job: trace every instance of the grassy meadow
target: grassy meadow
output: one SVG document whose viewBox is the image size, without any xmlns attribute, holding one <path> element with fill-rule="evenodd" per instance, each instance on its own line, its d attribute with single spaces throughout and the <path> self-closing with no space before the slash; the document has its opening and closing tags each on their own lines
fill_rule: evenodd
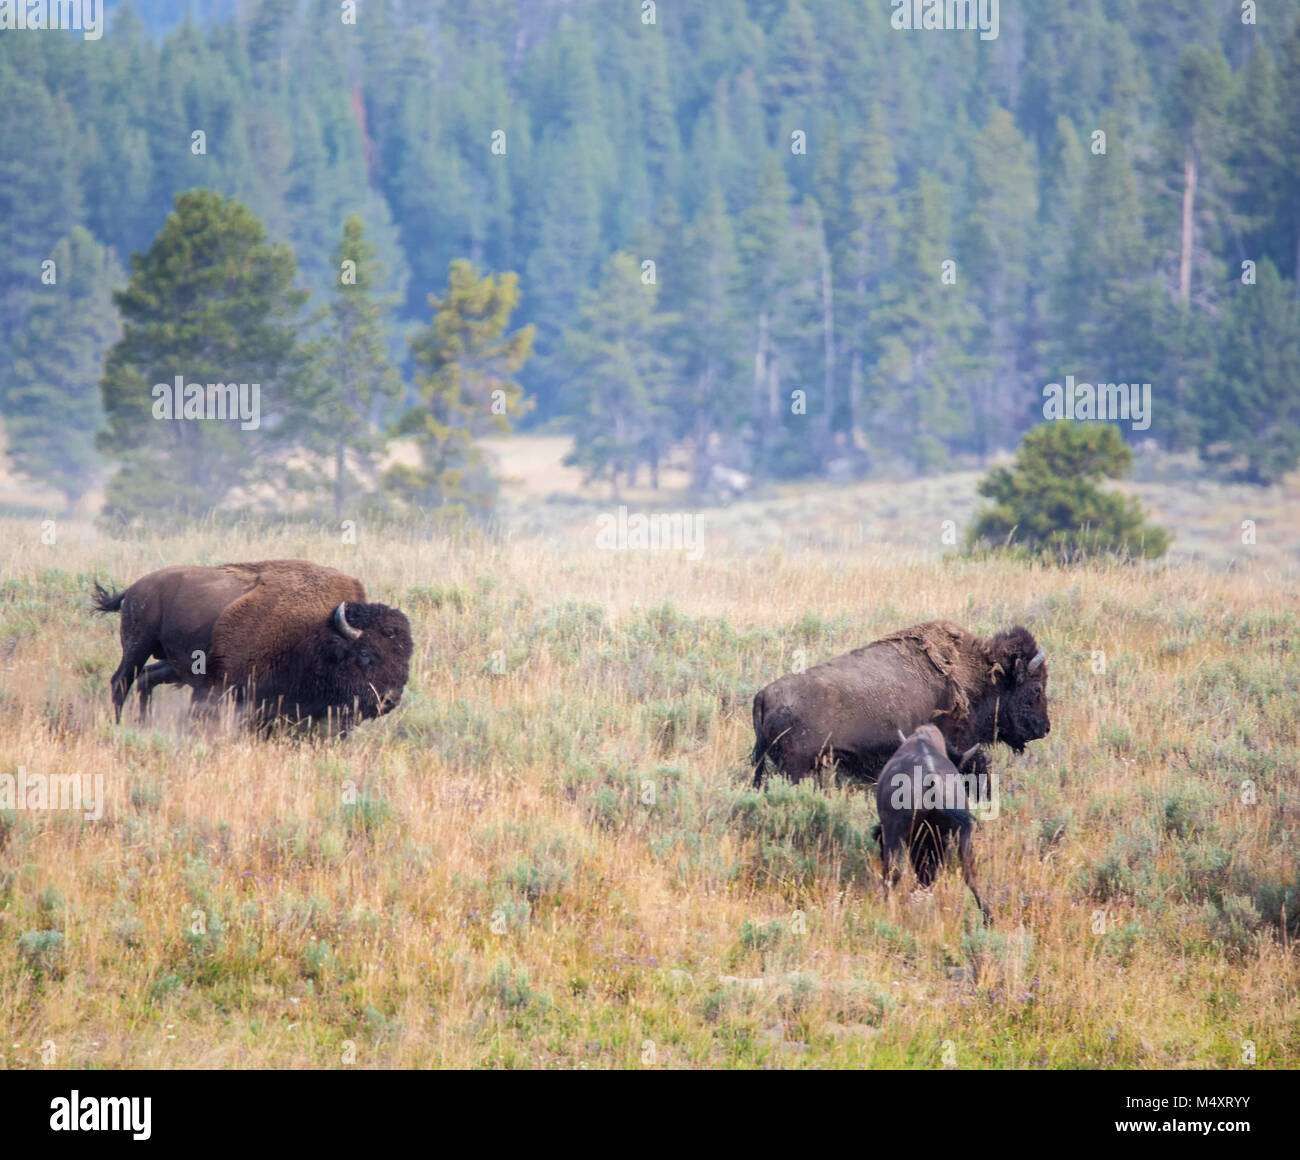
<svg viewBox="0 0 1300 1160">
<path fill-rule="evenodd" d="M 87 523 L 63 523 L 49 546 L 37 518 L 0 518 L 0 772 L 103 775 L 104 816 L 18 810 L 0 813 L 0 1067 L 538 1067 L 1295 1068 L 1300 1061 L 1296 946 L 1300 925 L 1300 579 L 1278 563 L 1053 569 L 958 558 L 869 535 L 753 545 L 720 533 L 694 563 L 680 553 L 597 550 L 591 522 L 563 507 L 558 529 L 455 539 L 363 530 L 354 546 L 330 531 L 202 528 L 172 537 L 109 539 Z M 875 803 L 857 787 L 773 784 L 750 790 L 751 695 L 774 677 L 915 621 L 941 615 L 983 633 L 1024 621 L 1048 648 L 1053 732 L 1019 756 L 994 748 L 1001 814 L 976 833 L 981 887 L 996 922 L 986 931 L 953 863 L 929 894 L 883 891 L 870 838 Z M 159 690 L 152 721 L 113 723 L 107 681 L 118 660 L 117 616 L 91 616 L 86 595 L 94 578 L 121 586 L 166 563 L 304 556 L 362 577 L 372 598 L 401 606 L 411 618 L 417 649 L 403 706 L 341 741 L 284 734 L 268 740 L 186 720 L 184 692 Z M 782 515 L 773 498 L 727 509 L 728 527 L 767 526 Z"/>
</svg>

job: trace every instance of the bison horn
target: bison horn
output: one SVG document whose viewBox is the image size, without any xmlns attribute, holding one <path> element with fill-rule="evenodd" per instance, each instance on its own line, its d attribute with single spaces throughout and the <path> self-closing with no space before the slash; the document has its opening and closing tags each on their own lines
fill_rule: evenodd
<svg viewBox="0 0 1300 1160">
<path fill-rule="evenodd" d="M 1040 646 L 1035 655 L 1029 663 L 1027 667 L 1027 672 L 1033 672 L 1045 661 L 1045 649 Z"/>
<path fill-rule="evenodd" d="M 980 744 L 976 743 L 961 755 L 960 765 L 965 765 L 970 759 L 980 748 Z"/>
<path fill-rule="evenodd" d="M 345 602 L 341 602 L 335 610 L 332 620 L 333 627 L 339 634 L 350 640 L 357 640 L 363 633 L 349 624 L 346 618 Z"/>
<path fill-rule="evenodd" d="M 907 741 L 907 737 L 901 729 L 897 730 L 900 741 L 904 743 Z"/>
</svg>

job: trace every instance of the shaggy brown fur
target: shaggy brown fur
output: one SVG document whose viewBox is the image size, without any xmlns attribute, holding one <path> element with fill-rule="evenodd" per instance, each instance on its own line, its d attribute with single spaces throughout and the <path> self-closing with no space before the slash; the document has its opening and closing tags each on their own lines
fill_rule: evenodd
<svg viewBox="0 0 1300 1160">
<path fill-rule="evenodd" d="M 249 582 L 245 593 L 226 607 L 212 627 L 210 673 L 218 686 L 232 687 L 247 684 L 316 626 L 331 615 L 340 602 L 366 603 L 365 587 L 358 580 L 336 570 L 301 560 L 273 560 L 223 565 L 221 569 Z"/>
<path fill-rule="evenodd" d="M 987 638 L 977 637 L 949 621 L 932 621 L 900 630 L 870 644 L 796 674 L 787 675 L 760 690 L 754 699 L 755 785 L 760 784 L 767 759 L 794 781 L 835 760 L 851 775 L 874 781 L 896 746 L 898 732 L 908 734 L 919 725 L 933 722 L 944 734 L 950 760 L 960 765 L 962 753 L 975 745 L 1001 741 L 1018 750 L 1050 731 L 1045 694 L 1048 667 L 1041 660 L 1033 672 L 1029 671 L 1039 647 L 1030 631 L 1020 626 Z M 976 771 L 988 768 L 984 754 L 974 754 Z"/>
<path fill-rule="evenodd" d="M 950 621 L 938 620 L 915 625 L 884 637 L 875 644 L 896 643 L 902 645 L 899 659 L 903 667 L 914 672 L 923 664 L 922 657 L 945 679 L 945 700 L 934 712 L 952 748 L 963 750 L 982 739 L 976 736 L 980 723 L 974 709 L 989 693 L 1010 688 L 1023 676 L 1026 663 L 1037 650 L 1037 641 L 1021 626 L 985 639 L 978 637 Z M 1043 662 L 1034 675 L 1045 686 L 1048 670 Z M 861 654 L 875 645 L 869 645 L 849 655 Z"/>
</svg>

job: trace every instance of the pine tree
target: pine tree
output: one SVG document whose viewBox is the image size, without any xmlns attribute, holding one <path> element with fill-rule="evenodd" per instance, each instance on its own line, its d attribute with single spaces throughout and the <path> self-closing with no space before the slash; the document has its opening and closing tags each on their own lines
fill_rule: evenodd
<svg viewBox="0 0 1300 1160">
<path fill-rule="evenodd" d="M 898 446 L 906 460 L 918 471 L 932 471 L 946 463 L 950 447 L 971 428 L 970 405 L 961 388 L 976 367 L 969 352 L 976 318 L 958 268 L 943 266 L 953 258 L 948 188 L 936 178 L 923 172 L 916 190 L 908 198 L 894 264 L 896 275 L 884 292 L 881 309 L 872 323 L 880 333 L 880 355 L 874 370 L 880 389 L 880 421 L 885 438 Z"/>
<path fill-rule="evenodd" d="M 28 76 L 6 55 L 0 55 L 0 82 L 8 108 L 21 111 L 26 130 L 13 129 L 0 134 L 0 220 L 5 221 L 5 239 L 0 251 L 0 352 L 6 349 L 25 320 L 29 294 L 39 289 L 43 262 L 48 259 L 54 246 L 82 219 L 82 195 L 79 183 L 79 155 L 72 113 L 64 100 L 50 92 L 38 76 Z M 7 46 L 21 38 L 13 32 L 2 38 Z"/>
<path fill-rule="evenodd" d="M 756 471 L 772 471 L 770 452 L 782 439 L 789 387 L 781 379 L 795 370 L 795 352 L 789 349 L 791 340 L 801 338 L 797 324 L 800 303 L 796 301 L 798 282 L 790 206 L 790 192 L 779 154 L 769 150 L 764 157 L 758 187 L 741 223 L 737 246 L 741 257 L 752 354 L 753 378 L 752 411 L 755 427 L 754 455 Z"/>
<path fill-rule="evenodd" d="M 599 275 L 601 250 L 601 170 L 604 157 L 592 154 L 582 134 L 555 153 L 555 169 L 543 178 L 544 185 L 532 195 L 543 208 L 542 220 L 526 270 L 528 286 L 537 288 L 530 316 L 537 326 L 539 350 L 538 365 L 533 367 L 533 388 L 541 405 L 551 408 L 568 378 L 568 368 L 554 359 L 564 333 L 579 310 L 583 295 Z"/>
<path fill-rule="evenodd" d="M 770 114 L 794 118 L 807 113 L 815 104 L 821 90 L 821 60 L 823 49 L 817 38 L 812 18 L 801 0 L 789 1 L 770 38 L 769 67 L 766 85 Z M 789 129 L 801 126 L 784 124 L 777 137 L 788 140 Z"/>
<path fill-rule="evenodd" d="M 304 392 L 299 430 L 311 447 L 327 453 L 330 461 L 328 480 L 334 517 L 339 519 L 364 493 L 373 492 L 378 476 L 378 460 L 386 445 L 379 426 L 384 409 L 400 400 L 403 386 L 400 375 L 389 356 L 389 329 L 386 318 L 399 296 L 380 292 L 387 274 L 359 216 L 348 217 L 332 261 L 337 272 L 334 293 L 326 311 L 326 332 L 310 351 L 313 387 Z"/>
<path fill-rule="evenodd" d="M 634 106 L 644 110 L 644 143 L 650 188 L 661 193 L 675 189 L 678 184 L 682 150 L 679 130 L 674 115 L 668 44 L 666 38 L 652 35 L 646 39 L 645 52 L 648 57 L 632 70 L 628 80 L 637 86 L 633 91 Z"/>
<path fill-rule="evenodd" d="M 1017 120 L 1023 132 L 1045 150 L 1055 135 L 1058 119 L 1064 117 L 1074 123 L 1082 123 L 1087 114 L 1100 112 L 1105 81 L 1106 54 L 1109 44 L 1105 18 L 1101 11 L 1101 0 L 1082 0 L 1070 6 L 1046 3 L 1034 19 L 1026 21 L 1025 67 L 1019 86 Z"/>
<path fill-rule="evenodd" d="M 1062 420 L 1041 425 L 1026 433 L 1012 466 L 994 469 L 978 486 L 979 494 L 994 500 L 994 506 L 980 513 L 969 535 L 970 546 L 982 544 L 1074 559 L 1100 554 L 1155 558 L 1165 554 L 1170 538 L 1166 531 L 1145 523 L 1146 515 L 1138 499 L 1098 488 L 1100 480 L 1122 478 L 1132 470 L 1132 452 L 1112 425 Z"/>
<path fill-rule="evenodd" d="M 736 308 L 740 300 L 739 269 L 732 226 L 721 191 L 715 188 L 686 232 L 682 268 L 671 284 L 681 292 L 664 295 L 678 321 L 670 329 L 673 349 L 681 371 L 674 413 L 686 420 L 686 433 L 692 442 L 692 480 L 697 491 L 706 489 L 714 460 L 713 441 L 719 435 L 732 456 L 738 453 L 737 438 L 749 419 L 752 398 L 744 377 L 745 334 Z"/>
<path fill-rule="evenodd" d="M 1179 385 L 1189 369 L 1179 364 L 1183 337 L 1192 323 L 1189 312 L 1177 306 L 1176 295 L 1159 276 L 1155 246 L 1145 233 L 1143 189 L 1133 166 L 1129 144 L 1123 134 L 1110 133 L 1104 156 L 1085 151 L 1081 178 L 1075 196 L 1065 267 L 1054 271 L 1056 279 L 1051 291 L 1051 312 L 1054 318 L 1052 356 L 1046 374 L 1049 382 L 1070 373 L 1090 381 L 1136 381 L 1162 385 L 1163 406 L 1157 409 L 1151 435 L 1171 446 L 1179 446 L 1184 436 L 1180 418 L 1187 406 Z"/>
<path fill-rule="evenodd" d="M 276 430 L 274 416 L 293 409 L 300 371 L 298 346 L 299 315 L 307 294 L 292 287 L 297 267 L 288 246 L 268 244 L 262 224 L 242 204 L 205 189 L 177 196 L 174 211 L 147 252 L 132 255 L 132 272 L 127 287 L 113 295 L 123 321 L 123 335 L 108 354 L 101 385 L 107 429 L 99 434 L 96 446 L 121 462 L 108 487 L 106 514 L 121 517 L 143 514 L 197 515 L 218 507 L 234 486 L 250 482 L 255 464 L 294 435 L 290 430 Z M 229 413 L 229 393 L 211 389 L 208 384 L 240 384 L 259 385 L 259 416 L 243 419 Z M 168 404 L 177 378 L 185 388 L 195 383 L 203 389 L 177 417 Z"/>
<path fill-rule="evenodd" d="M 1268 45 L 1260 41 L 1238 74 L 1228 122 L 1236 128 L 1231 135 L 1229 167 L 1237 179 L 1233 195 L 1233 216 L 1242 236 L 1242 250 L 1236 257 L 1271 257 L 1283 270 L 1291 268 L 1292 253 L 1284 240 L 1289 189 L 1285 161 L 1285 136 L 1279 90 L 1280 74 Z"/>
<path fill-rule="evenodd" d="M 398 422 L 394 433 L 413 439 L 421 461 L 418 467 L 402 464 L 390 468 L 385 482 L 408 502 L 460 516 L 486 511 L 494 500 L 494 484 L 475 439 L 490 432 L 507 433 L 531 405 L 514 379 L 531 354 L 534 332 L 532 325 L 508 333 L 509 322 L 520 301 L 515 273 L 479 275 L 467 260 L 451 262 L 445 297 L 428 296 L 433 321 L 410 339 L 411 357 L 417 369 L 418 402 Z"/>
<path fill-rule="evenodd" d="M 1221 321 L 1222 334 L 1215 368 L 1194 404 L 1201 421 L 1201 449 L 1213 461 L 1225 464 L 1239 477 L 1256 484 L 1274 483 L 1300 463 L 1300 309 L 1290 282 L 1280 277 L 1272 262 L 1265 258 L 1256 269 L 1256 285 L 1239 285 Z"/>
<path fill-rule="evenodd" d="M 1278 132 L 1272 143 L 1264 142 L 1261 147 L 1276 160 L 1281 172 L 1280 190 L 1277 188 L 1275 245 L 1280 247 L 1274 262 L 1280 269 L 1291 270 L 1293 283 L 1300 294 L 1300 201 L 1295 196 L 1295 190 L 1300 184 L 1300 17 L 1279 49 L 1278 101 L 1279 105 Z"/>
<path fill-rule="evenodd" d="M 841 260 L 846 287 L 844 316 L 847 320 L 847 412 L 852 441 L 855 445 L 870 443 L 870 414 L 874 401 L 866 373 L 879 356 L 877 334 L 867 321 L 881 311 L 881 291 L 891 272 L 894 242 L 901 221 L 898 209 L 897 174 L 883 109 L 876 103 L 871 109 L 866 129 L 858 140 L 849 178 L 848 233 Z"/>
<path fill-rule="evenodd" d="M 720 80 L 729 74 L 762 69 L 764 32 L 754 21 L 754 14 L 747 0 L 715 0 L 711 4 L 683 6 L 671 22 L 660 21 L 660 26 L 671 39 L 671 59 L 676 67 L 679 105 L 689 109 L 703 108 L 717 91 Z"/>
<path fill-rule="evenodd" d="M 1061 308 L 1072 305 L 1064 290 L 1073 284 L 1073 230 L 1078 219 L 1091 157 L 1071 122 L 1063 117 L 1058 120 L 1056 137 L 1049 152 L 1042 157 L 1040 166 L 1042 246 L 1033 264 L 1031 295 L 1033 382 L 1040 385 L 1059 376 L 1061 360 L 1073 358 L 1076 352 L 1072 334 L 1056 325 Z M 1041 419 L 1041 409 L 1037 399 L 1033 405 L 1034 422 Z M 1029 414 L 1019 419 L 1028 422 Z"/>
<path fill-rule="evenodd" d="M 800 221 L 814 264 L 815 279 L 809 297 L 814 300 L 820 323 L 819 350 L 821 376 L 816 384 L 815 433 L 816 452 L 823 464 L 831 462 L 837 450 L 840 410 L 838 361 L 835 338 L 836 330 L 834 275 L 824 216 L 818 203 L 813 198 L 806 198 L 801 208 Z"/>
<path fill-rule="evenodd" d="M 500 52 L 493 46 L 472 52 L 466 64 L 463 82 L 455 88 L 456 101 L 448 109 L 454 119 L 449 127 L 459 155 L 465 159 L 465 180 L 468 186 L 466 235 L 458 255 L 467 256 L 476 267 L 510 269 L 516 262 L 516 196 L 511 177 L 528 166 L 529 146 L 524 110 L 515 108 Z M 496 129 L 506 129 L 509 152 L 505 158 L 488 154 L 487 149 Z"/>
<path fill-rule="evenodd" d="M 968 273 L 984 324 L 979 329 L 979 351 L 986 370 L 975 378 L 976 443 L 983 458 L 1022 422 L 1033 392 L 1020 361 L 1029 296 L 1029 263 L 1034 253 L 1030 229 L 1039 212 L 1033 154 L 1008 112 L 997 109 L 975 139 L 973 148 L 967 254 Z"/>
<path fill-rule="evenodd" d="M 1220 282 L 1208 243 L 1218 238 L 1204 236 L 1218 229 L 1226 183 L 1222 161 L 1225 149 L 1224 118 L 1231 87 L 1231 73 L 1222 52 L 1195 45 L 1183 51 L 1165 98 L 1162 150 L 1170 186 L 1178 194 L 1177 295 L 1185 306 L 1192 302 L 1194 275 L 1204 266 L 1198 289 Z"/>
<path fill-rule="evenodd" d="M 114 14 L 111 36 L 116 52 L 94 52 L 68 69 L 65 92 L 79 116 L 89 122 L 78 137 L 82 187 L 85 192 L 85 227 L 103 244 L 124 255 L 145 247 L 165 215 L 151 199 L 154 163 L 151 144 L 144 127 L 146 109 L 156 87 L 157 49 L 147 37 L 129 4 Z M 112 92 L 113 100 L 102 99 L 105 92 Z"/>
<path fill-rule="evenodd" d="M 77 227 L 53 249 L 56 282 L 33 297 L 28 323 L 15 342 L 12 372 L 1 386 L 0 410 L 5 416 L 8 455 L 15 469 L 62 492 L 71 510 L 93 484 L 100 461 L 94 450 L 94 436 L 103 419 L 98 387 L 105 354 L 121 332 L 111 292 L 125 280 L 121 265 L 81 227 Z"/>
<path fill-rule="evenodd" d="M 614 495 L 618 495 L 620 473 L 631 485 L 641 464 L 650 466 L 652 484 L 656 484 L 659 461 L 676 434 L 670 402 L 671 366 L 662 348 L 661 334 L 676 320 L 657 311 L 658 284 L 644 282 L 637 261 L 627 253 L 615 253 L 606 264 L 599 286 L 585 296 L 576 327 L 565 333 L 563 351 L 572 375 L 565 395 L 574 445 L 565 462 L 582 467 L 588 479 L 609 478 Z"/>
</svg>

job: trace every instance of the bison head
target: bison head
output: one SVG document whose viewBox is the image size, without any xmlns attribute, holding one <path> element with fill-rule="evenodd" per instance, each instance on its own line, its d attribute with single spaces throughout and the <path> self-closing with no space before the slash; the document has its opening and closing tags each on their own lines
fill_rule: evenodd
<svg viewBox="0 0 1300 1160">
<path fill-rule="evenodd" d="M 986 642 L 991 686 L 976 711 L 978 740 L 985 742 L 1002 741 L 1019 754 L 1029 742 L 1045 737 L 1051 730 L 1046 696 L 1047 672 L 1045 651 L 1026 628 L 1018 626 L 1007 632 L 997 634 Z"/>
<path fill-rule="evenodd" d="M 331 702 L 336 706 L 356 706 L 362 718 L 384 715 L 399 704 L 408 677 L 413 645 L 408 618 L 399 610 L 379 603 L 347 603 L 338 605 L 333 614 L 322 657 L 334 688 L 340 696 Z"/>
<path fill-rule="evenodd" d="M 260 702 L 276 704 L 291 716 L 321 719 L 330 713 L 344 722 L 381 716 L 398 706 L 406 683 L 413 647 L 408 618 L 400 610 L 378 603 L 347 602 L 340 605 L 295 651 L 292 666 L 280 667 L 276 680 L 257 689 Z"/>
</svg>

